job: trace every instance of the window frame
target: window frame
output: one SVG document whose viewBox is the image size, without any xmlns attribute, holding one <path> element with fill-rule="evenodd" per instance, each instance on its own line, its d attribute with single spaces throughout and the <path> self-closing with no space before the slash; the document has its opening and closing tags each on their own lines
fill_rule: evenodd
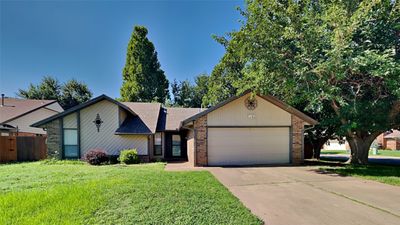
<svg viewBox="0 0 400 225">
<path fill-rule="evenodd" d="M 154 134 L 153 147 L 154 145 L 153 150 L 153 155 L 156 156 L 162 156 L 163 154 L 163 149 L 162 144 L 163 134 L 160 132 L 158 132 Z M 158 144 L 156 144 L 156 135 L 159 134 L 160 136 L 160 143 Z M 160 151 L 158 154 L 157 149 L 158 145 L 160 149 Z"/>
<path fill-rule="evenodd" d="M 74 159 L 79 158 L 80 153 L 79 140 L 79 129 L 77 128 L 63 128 L 62 136 L 63 144 L 62 148 L 63 152 L 63 158 L 68 159 Z M 76 131 L 76 138 L 77 138 L 76 142 L 77 144 L 75 145 L 65 144 L 65 131 L 67 130 L 72 131 Z M 65 151 L 66 148 L 64 147 L 72 147 L 76 147 L 77 151 L 77 156 L 72 157 L 68 156 L 66 156 Z"/>
<path fill-rule="evenodd" d="M 171 146 L 172 150 L 171 148 L 171 153 L 172 157 L 181 157 L 182 155 L 182 139 L 181 135 L 177 134 L 172 134 L 171 141 L 172 141 Z M 174 147 L 176 147 L 179 146 L 180 152 L 179 156 L 174 155 Z M 174 144 L 174 136 L 178 136 L 179 138 L 179 144 Z"/>
</svg>

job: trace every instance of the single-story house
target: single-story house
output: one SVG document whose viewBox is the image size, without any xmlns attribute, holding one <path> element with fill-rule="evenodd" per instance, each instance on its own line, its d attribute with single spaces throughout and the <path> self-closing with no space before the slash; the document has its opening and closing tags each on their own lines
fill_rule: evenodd
<svg viewBox="0 0 400 225">
<path fill-rule="evenodd" d="M 398 130 L 393 130 L 381 134 L 377 137 L 377 141 L 379 146 L 381 149 L 396 150 L 400 150 L 400 131 Z"/>
<path fill-rule="evenodd" d="M 48 156 L 59 158 L 79 158 L 92 149 L 100 149 L 105 151 L 110 155 L 119 155 L 121 150 L 135 148 L 142 159 L 146 161 L 157 159 L 174 160 L 186 160 L 196 166 L 270 164 L 300 164 L 303 160 L 303 131 L 305 125 L 315 125 L 316 121 L 299 111 L 271 96 L 254 95 L 250 92 L 246 92 L 242 95 L 233 97 L 217 105 L 206 110 L 195 108 L 174 108 L 164 107 L 157 103 L 120 102 L 103 95 L 58 114 L 31 125 L 46 129 L 48 133 Z"/>
<path fill-rule="evenodd" d="M 47 133 L 42 129 L 29 126 L 34 123 L 42 120 L 49 117 L 57 114 L 63 111 L 63 109 L 56 100 L 40 100 L 22 99 L 5 97 L 3 93 L 1 97 L 0 112 L 0 129 L 1 135 L 9 136 L 10 134 L 14 135 L 23 136 L 29 136 L 44 135 Z"/>
</svg>

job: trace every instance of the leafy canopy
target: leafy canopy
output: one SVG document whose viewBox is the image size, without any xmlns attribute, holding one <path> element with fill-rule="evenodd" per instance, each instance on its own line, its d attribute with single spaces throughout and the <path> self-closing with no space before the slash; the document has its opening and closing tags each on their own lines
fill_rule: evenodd
<svg viewBox="0 0 400 225">
<path fill-rule="evenodd" d="M 195 107 L 199 108 L 203 106 L 202 103 L 204 97 L 208 91 L 208 84 L 209 76 L 206 74 L 201 74 L 195 77 L 195 83 L 196 84 L 192 85 L 189 80 L 180 81 L 174 80 L 171 85 L 173 98 L 173 105 L 183 107 Z"/>
<path fill-rule="evenodd" d="M 349 140 L 359 139 L 367 146 L 380 133 L 389 129 L 400 127 L 400 5 L 398 1 L 384 0 L 345 0 L 341 1 L 323 0 L 318 1 L 310 0 L 299 1 L 295 0 L 248 0 L 246 9 L 241 11 L 244 18 L 239 31 L 229 33 L 227 37 L 218 37 L 217 40 L 226 47 L 226 53 L 220 62 L 214 69 L 210 79 L 210 89 L 208 93 L 208 103 L 213 104 L 232 94 L 237 94 L 247 89 L 251 89 L 266 94 L 272 94 L 293 105 L 302 105 L 304 111 L 318 116 L 323 126 L 334 127 L 335 133 L 344 136 Z"/>
<path fill-rule="evenodd" d="M 31 83 L 27 90 L 19 89 L 17 95 L 20 97 L 28 99 L 38 99 L 57 100 L 64 109 L 68 109 L 79 104 L 87 101 L 91 99 L 92 93 L 86 84 L 75 79 L 72 79 L 62 84 L 55 78 L 50 76 L 45 76 L 39 84 L 35 85 Z"/>
</svg>

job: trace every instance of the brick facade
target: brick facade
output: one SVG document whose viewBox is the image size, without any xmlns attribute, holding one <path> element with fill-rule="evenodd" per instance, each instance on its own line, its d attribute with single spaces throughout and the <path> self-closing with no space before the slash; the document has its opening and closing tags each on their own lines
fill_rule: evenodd
<svg viewBox="0 0 400 225">
<path fill-rule="evenodd" d="M 205 115 L 201 117 L 194 121 L 195 139 L 195 165 L 198 166 L 204 166 L 208 165 L 207 144 L 207 115 Z"/>
<path fill-rule="evenodd" d="M 61 131 L 61 124 L 59 119 L 50 122 L 43 127 L 46 128 L 47 132 L 47 154 L 48 158 L 61 159 L 62 157 L 61 140 L 62 142 Z"/>
<path fill-rule="evenodd" d="M 303 135 L 304 121 L 293 114 L 291 117 L 292 130 L 292 134 L 291 159 L 291 163 L 295 165 L 298 165 L 304 162 L 303 154 Z"/>
<path fill-rule="evenodd" d="M 400 140 L 395 138 L 385 139 L 385 145 L 386 143 L 385 149 L 396 150 L 400 150 Z"/>
<path fill-rule="evenodd" d="M 195 166 L 208 166 L 207 143 L 207 115 L 205 115 L 194 121 L 195 139 Z M 292 131 L 291 136 L 292 141 L 291 146 L 291 163 L 294 165 L 298 165 L 304 162 L 303 152 L 303 146 L 304 142 L 303 133 L 305 122 L 301 119 L 294 115 L 292 115 L 291 118 Z"/>
</svg>

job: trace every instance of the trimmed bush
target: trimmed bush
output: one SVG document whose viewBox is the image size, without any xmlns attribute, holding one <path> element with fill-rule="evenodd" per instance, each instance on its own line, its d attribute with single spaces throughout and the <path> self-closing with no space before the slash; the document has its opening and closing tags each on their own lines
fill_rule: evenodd
<svg viewBox="0 0 400 225">
<path fill-rule="evenodd" d="M 84 160 L 90 164 L 91 165 L 100 165 L 108 162 L 108 156 L 105 151 L 98 149 L 92 149 L 94 150 L 89 150 L 84 156 Z"/>
<path fill-rule="evenodd" d="M 128 150 L 122 150 L 120 153 L 119 161 L 126 164 L 136 164 L 140 163 L 140 160 L 136 149 L 130 149 Z"/>
</svg>

